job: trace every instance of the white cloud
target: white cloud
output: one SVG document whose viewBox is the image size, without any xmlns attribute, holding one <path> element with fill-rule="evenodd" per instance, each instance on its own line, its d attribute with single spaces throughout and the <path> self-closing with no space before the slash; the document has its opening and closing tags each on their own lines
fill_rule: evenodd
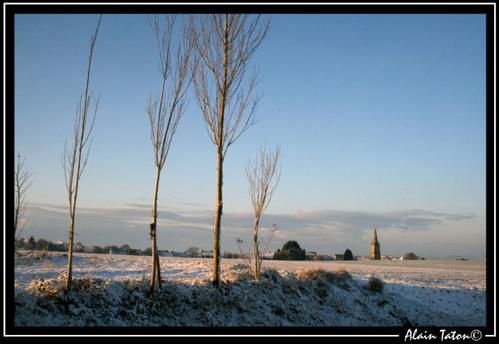
<svg viewBox="0 0 499 344">
<path fill-rule="evenodd" d="M 366 241 L 362 247 L 368 246 L 373 227 L 385 232 L 414 233 L 424 231 L 431 233 L 432 228 L 441 225 L 460 222 L 475 218 L 474 214 L 454 214 L 415 209 L 386 212 L 378 212 L 348 211 L 329 209 L 317 211 L 308 211 L 300 210 L 295 213 L 264 214 L 261 223 L 263 237 L 271 229 L 273 224 L 277 224 L 278 230 L 274 235 L 273 246 L 280 246 L 287 239 L 298 240 L 308 247 L 328 248 L 333 246 L 342 247 L 347 246 L 360 248 L 359 241 Z M 144 248 L 149 244 L 148 227 L 150 220 L 150 210 L 147 204 L 132 203 L 118 208 L 79 208 L 77 214 L 77 231 L 79 241 L 99 244 L 128 243 Z M 191 210 L 175 211 L 170 208 L 162 207 L 159 212 L 159 239 L 173 249 L 180 250 L 184 247 L 174 247 L 176 243 L 180 245 L 210 247 L 212 238 L 213 212 L 209 210 Z M 32 220 L 26 230 L 36 236 L 54 240 L 63 239 L 67 236 L 67 209 L 62 206 L 47 204 L 31 204 L 28 211 Z M 246 241 L 251 235 L 253 222 L 252 213 L 224 213 L 222 220 L 222 243 L 228 249 L 235 250 L 237 236 Z"/>
</svg>

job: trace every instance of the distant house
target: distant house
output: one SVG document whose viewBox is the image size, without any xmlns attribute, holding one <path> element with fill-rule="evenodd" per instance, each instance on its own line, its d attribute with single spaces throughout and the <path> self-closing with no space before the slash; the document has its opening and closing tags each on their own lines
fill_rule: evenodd
<svg viewBox="0 0 499 344">
<path fill-rule="evenodd" d="M 159 256 L 168 257 L 172 257 L 173 255 L 173 253 L 168 250 L 158 250 L 158 254 Z"/>
<path fill-rule="evenodd" d="M 201 257 L 204 258 L 213 258 L 214 256 L 213 251 L 211 250 L 202 250 L 201 253 Z"/>
<path fill-rule="evenodd" d="M 340 261 L 341 259 L 341 261 L 344 260 L 344 254 L 335 254 L 334 256 L 334 260 Z"/>
<path fill-rule="evenodd" d="M 273 258 L 274 252 L 269 252 L 271 251 L 267 252 L 262 255 L 262 259 L 267 260 L 272 260 Z"/>
<path fill-rule="evenodd" d="M 308 251 L 304 254 L 306 255 L 306 259 L 309 259 L 310 260 L 317 256 L 317 252 L 313 251 Z"/>
</svg>

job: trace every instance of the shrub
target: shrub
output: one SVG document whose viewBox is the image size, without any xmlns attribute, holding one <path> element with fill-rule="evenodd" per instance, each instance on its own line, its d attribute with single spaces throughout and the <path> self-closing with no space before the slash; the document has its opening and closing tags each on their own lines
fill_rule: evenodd
<svg viewBox="0 0 499 344">
<path fill-rule="evenodd" d="M 329 280 L 334 279 L 334 277 L 332 277 L 333 273 L 319 268 L 310 268 L 312 269 L 307 269 L 301 270 L 297 272 L 297 276 L 299 279 L 316 280 L 322 279 Z"/>
<path fill-rule="evenodd" d="M 278 249 L 274 254 L 273 259 L 278 260 L 305 260 L 306 258 L 305 250 L 301 248 L 299 244 L 295 241 L 288 241 L 283 245 L 282 249 Z"/>
<path fill-rule="evenodd" d="M 36 243 L 36 249 L 39 250 L 48 250 L 48 246 L 49 242 L 44 239 L 39 239 Z"/>
<path fill-rule="evenodd" d="M 189 247 L 188 249 L 184 251 L 184 256 L 187 257 L 199 257 L 200 255 L 200 251 L 198 247 Z"/>
<path fill-rule="evenodd" d="M 349 289 L 349 283 L 352 278 L 350 274 L 347 270 L 343 269 L 338 269 L 335 271 L 326 271 L 322 269 L 305 269 L 297 272 L 298 279 L 304 280 L 308 280 L 322 282 L 326 282 L 334 285 L 343 289 Z"/>
<path fill-rule="evenodd" d="M 382 307 L 383 306 L 390 303 L 389 302 L 387 299 L 382 299 L 377 302 L 378 306 Z"/>
<path fill-rule="evenodd" d="M 32 250 L 35 249 L 36 245 L 36 242 L 33 236 L 30 236 L 29 240 L 28 241 L 27 247 L 25 248 L 30 249 Z"/>
<path fill-rule="evenodd" d="M 416 253 L 411 252 L 407 253 L 403 256 L 404 260 L 417 260 L 420 258 L 415 254 Z"/>
<path fill-rule="evenodd" d="M 380 279 L 376 277 L 372 276 L 373 277 L 370 277 L 368 281 L 367 288 L 369 291 L 376 292 L 382 292 L 384 288 L 384 282 Z"/>
<path fill-rule="evenodd" d="M 338 268 L 335 272 L 335 276 L 336 275 L 338 279 L 346 281 L 347 280 L 351 280 L 352 278 L 352 277 L 348 271 L 346 269 L 342 268 Z"/>
<path fill-rule="evenodd" d="M 294 241 L 289 241 L 284 244 L 282 249 L 285 250 L 289 250 L 294 248 L 299 249 L 301 249 L 300 245 L 297 242 L 293 240 Z"/>
<path fill-rule="evenodd" d="M 347 248 L 344 253 L 344 259 L 345 261 L 354 260 L 353 254 L 351 250 Z"/>
<path fill-rule="evenodd" d="M 265 268 L 262 272 L 262 277 L 275 280 L 276 280 L 282 277 L 281 276 L 277 269 L 271 268 Z"/>
</svg>

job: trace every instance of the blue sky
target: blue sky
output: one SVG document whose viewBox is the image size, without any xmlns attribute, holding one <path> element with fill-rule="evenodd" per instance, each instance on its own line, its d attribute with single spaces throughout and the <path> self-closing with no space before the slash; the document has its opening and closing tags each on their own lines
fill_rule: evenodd
<svg viewBox="0 0 499 344">
<path fill-rule="evenodd" d="M 259 122 L 247 131 L 229 151 L 225 164 L 222 250 L 236 250 L 235 237 L 250 237 L 251 211 L 244 168 L 262 144 L 282 146 L 282 180 L 262 222 L 265 228 L 276 222 L 280 229 L 271 247 L 278 248 L 288 239 L 296 239 L 307 249 L 327 253 L 352 249 L 355 254 L 368 254 L 373 227 L 377 226 L 383 254 L 402 254 L 409 250 L 428 256 L 455 255 L 484 256 L 485 245 L 485 17 L 478 15 L 297 15 L 273 15 L 271 31 L 250 62 L 259 70 L 258 92 L 263 95 L 256 114 Z M 101 99 L 93 136 L 93 149 L 81 184 L 80 203 L 82 210 L 77 240 L 95 244 L 128 243 L 142 248 L 148 245 L 147 228 L 153 181 L 153 158 L 145 106 L 150 93 L 159 93 L 158 58 L 151 29 L 145 15 L 104 15 L 95 51 L 91 88 Z M 26 235 L 67 240 L 66 197 L 61 160 L 65 138 L 69 138 L 75 111 L 83 86 L 89 40 L 97 20 L 97 15 L 15 15 L 15 150 L 26 157 L 26 167 L 34 174 L 29 196 L 31 204 Z M 193 245 L 210 249 L 215 195 L 216 154 L 193 96 L 175 138 L 160 185 L 159 245 L 163 248 L 181 250 Z"/>
</svg>

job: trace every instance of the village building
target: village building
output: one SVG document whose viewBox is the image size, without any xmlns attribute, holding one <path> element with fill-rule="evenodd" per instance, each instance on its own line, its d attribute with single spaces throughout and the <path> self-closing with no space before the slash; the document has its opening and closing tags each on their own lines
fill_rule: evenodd
<svg viewBox="0 0 499 344">
<path fill-rule="evenodd" d="M 305 254 L 307 259 L 311 260 L 315 257 L 317 256 L 317 252 L 313 251 L 307 251 Z"/>
<path fill-rule="evenodd" d="M 262 255 L 262 259 L 267 260 L 272 260 L 274 255 L 274 252 L 269 251 L 267 252 Z"/>
<path fill-rule="evenodd" d="M 211 250 L 202 250 L 201 253 L 201 257 L 204 258 L 213 258 L 214 256 L 213 251 Z"/>
<path fill-rule="evenodd" d="M 381 258 L 380 249 L 380 245 L 377 236 L 377 232 L 375 227 L 374 232 L 374 237 L 371 244 L 371 260 L 380 260 Z"/>
<path fill-rule="evenodd" d="M 173 255 L 173 253 L 168 250 L 158 250 L 158 255 L 164 257 L 172 257 Z"/>
</svg>

